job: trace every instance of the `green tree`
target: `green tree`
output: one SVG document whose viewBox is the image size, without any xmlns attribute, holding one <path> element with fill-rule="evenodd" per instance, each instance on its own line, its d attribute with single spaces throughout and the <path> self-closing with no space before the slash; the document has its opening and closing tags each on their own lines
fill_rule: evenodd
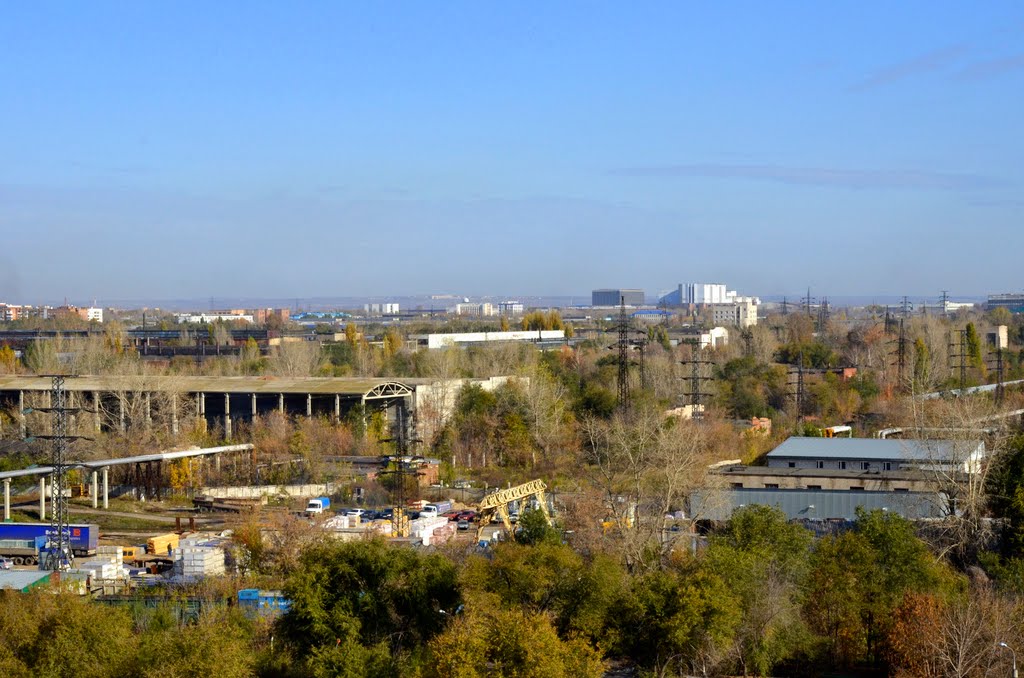
<svg viewBox="0 0 1024 678">
<path fill-rule="evenodd" d="M 965 332 L 965 340 L 967 357 L 969 365 L 979 370 L 984 370 L 984 359 L 982 353 L 982 346 L 980 337 L 976 328 L 973 322 L 969 322 L 966 327 Z"/>
<path fill-rule="evenodd" d="M 347 543 L 329 542 L 312 546 L 301 555 L 301 567 L 288 579 L 284 591 L 293 604 L 281 620 L 281 629 L 298 656 L 309 657 L 307 664 L 311 669 L 337 655 L 337 647 L 352 642 L 362 646 L 365 660 L 375 666 L 381 659 L 378 647 L 386 647 L 394 657 L 394 671 L 410 651 L 424 644 L 444 627 L 448 615 L 458 607 L 461 599 L 455 567 L 450 560 L 439 554 L 422 555 L 409 549 L 396 548 L 380 539 Z"/>
</svg>

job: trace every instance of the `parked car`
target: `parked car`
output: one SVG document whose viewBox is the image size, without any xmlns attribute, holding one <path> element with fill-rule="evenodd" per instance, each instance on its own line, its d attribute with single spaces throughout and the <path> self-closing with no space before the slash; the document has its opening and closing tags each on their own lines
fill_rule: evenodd
<svg viewBox="0 0 1024 678">
<path fill-rule="evenodd" d="M 465 531 L 470 529 L 470 522 L 465 520 L 459 520 L 457 523 L 457 529 L 460 531 Z"/>
<path fill-rule="evenodd" d="M 0 570 L 9 570 L 13 568 L 13 561 L 4 557 L 0 557 Z"/>
<path fill-rule="evenodd" d="M 452 510 L 445 513 L 442 515 L 447 519 L 452 522 L 459 520 L 460 512 Z"/>
<path fill-rule="evenodd" d="M 458 513 L 458 519 L 463 520 L 469 522 L 474 522 L 477 517 L 477 512 L 470 510 L 466 510 Z"/>
<path fill-rule="evenodd" d="M 359 508 L 349 509 L 345 515 L 349 517 L 361 517 L 367 512 L 363 509 Z"/>
<path fill-rule="evenodd" d="M 458 479 L 453 484 L 453 488 L 458 489 L 472 489 L 472 483 L 468 480 L 462 479 Z"/>
<path fill-rule="evenodd" d="M 514 524 L 518 522 L 519 518 L 519 514 L 517 511 L 514 511 L 510 512 L 509 517 L 510 522 Z"/>
</svg>

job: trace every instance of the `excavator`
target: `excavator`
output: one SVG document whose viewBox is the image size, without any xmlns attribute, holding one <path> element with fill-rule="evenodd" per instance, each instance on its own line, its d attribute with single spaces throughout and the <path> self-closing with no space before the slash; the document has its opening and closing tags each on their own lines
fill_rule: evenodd
<svg viewBox="0 0 1024 678">
<path fill-rule="evenodd" d="M 484 527 L 490 524 L 492 519 L 496 514 L 500 517 L 506 529 L 510 539 L 515 540 L 515 531 L 510 519 L 508 505 L 534 496 L 548 524 L 553 524 L 545 501 L 545 491 L 547 487 L 542 480 L 534 480 L 523 484 L 505 489 L 498 490 L 484 497 L 479 505 L 477 541 L 481 541 Z"/>
</svg>

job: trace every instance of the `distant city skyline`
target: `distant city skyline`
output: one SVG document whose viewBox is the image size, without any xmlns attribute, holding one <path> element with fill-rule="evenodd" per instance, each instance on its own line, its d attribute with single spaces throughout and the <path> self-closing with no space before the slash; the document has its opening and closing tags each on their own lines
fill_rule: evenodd
<svg viewBox="0 0 1024 678">
<path fill-rule="evenodd" d="M 936 298 L 942 288 L 961 298 L 1021 290 L 1024 198 L 1024 4 L 916 3 L 706 5 L 682 3 L 490 6 L 470 3 L 369 5 L 339 3 L 130 5 L 106 2 L 48 7 L 25 3 L 5 6 L 0 24 L 0 126 L 0 301 L 35 303 L 58 300 L 256 298 L 400 296 L 442 290 L 477 296 L 499 289 L 518 296 L 585 295 L 600 287 L 639 287 L 652 297 L 685 281 L 724 282 L 741 293 L 766 297 L 812 291 L 829 296 Z"/>
</svg>

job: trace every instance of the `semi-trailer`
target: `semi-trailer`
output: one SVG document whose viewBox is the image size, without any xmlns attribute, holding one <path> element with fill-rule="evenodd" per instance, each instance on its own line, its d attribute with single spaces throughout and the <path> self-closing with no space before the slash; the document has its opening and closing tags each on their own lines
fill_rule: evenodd
<svg viewBox="0 0 1024 678">
<path fill-rule="evenodd" d="M 37 565 L 39 550 L 44 547 L 47 539 L 47 533 L 51 528 L 50 523 L 0 523 L 0 556 L 10 557 L 17 565 Z M 72 550 L 76 557 L 91 556 L 96 554 L 99 535 L 99 525 L 78 525 L 68 525 Z"/>
</svg>

